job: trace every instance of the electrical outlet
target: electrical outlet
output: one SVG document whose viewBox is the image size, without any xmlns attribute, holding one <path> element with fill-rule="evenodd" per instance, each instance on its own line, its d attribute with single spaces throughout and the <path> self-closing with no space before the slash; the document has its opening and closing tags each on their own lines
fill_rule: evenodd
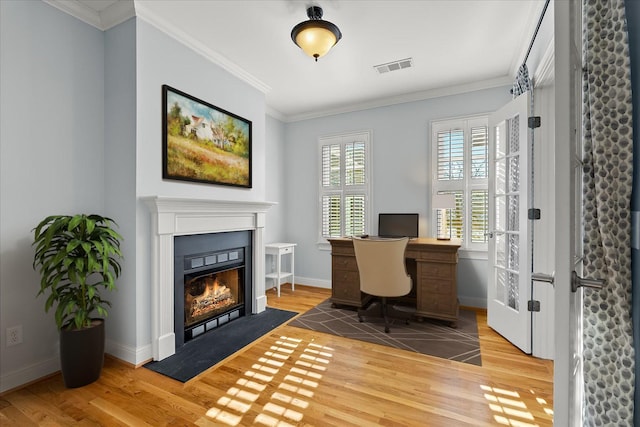
<svg viewBox="0 0 640 427">
<path fill-rule="evenodd" d="M 7 347 L 17 345 L 23 343 L 22 325 L 17 325 L 19 326 L 10 327 L 6 329 L 6 343 Z"/>
</svg>

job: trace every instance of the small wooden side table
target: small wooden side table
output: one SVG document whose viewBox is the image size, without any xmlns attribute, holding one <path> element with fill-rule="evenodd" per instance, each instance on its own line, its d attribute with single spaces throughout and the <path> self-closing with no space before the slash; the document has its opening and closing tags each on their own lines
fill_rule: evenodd
<svg viewBox="0 0 640 427">
<path fill-rule="evenodd" d="M 275 257 L 275 270 L 266 274 L 266 279 L 274 279 L 274 285 L 277 290 L 277 296 L 280 297 L 280 286 L 283 278 L 291 277 L 291 281 L 292 291 L 294 291 L 295 282 L 294 277 L 294 251 L 295 243 L 271 243 L 265 245 L 265 252 L 266 256 Z M 282 271 L 283 259 L 286 256 L 290 256 L 290 271 Z"/>
</svg>

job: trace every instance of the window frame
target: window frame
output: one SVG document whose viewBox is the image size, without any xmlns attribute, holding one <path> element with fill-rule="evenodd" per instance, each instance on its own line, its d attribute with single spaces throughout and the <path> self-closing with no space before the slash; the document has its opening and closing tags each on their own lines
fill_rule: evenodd
<svg viewBox="0 0 640 427">
<path fill-rule="evenodd" d="M 346 196 L 354 194 L 365 194 L 364 209 L 364 234 L 370 234 L 372 219 L 372 201 L 371 192 L 372 172 L 372 158 L 371 151 L 372 132 L 368 130 L 326 135 L 318 137 L 318 189 L 318 203 L 317 212 L 318 216 L 317 243 L 319 249 L 330 250 L 330 245 L 327 238 L 323 234 L 323 195 L 339 195 L 341 200 L 340 226 L 341 236 L 345 236 L 345 221 L 344 212 Z M 345 179 L 346 175 L 345 154 L 345 145 L 356 142 L 364 142 L 364 148 L 365 184 L 346 188 Z M 340 186 L 329 188 L 323 187 L 323 147 L 329 145 L 340 145 Z"/>
<path fill-rule="evenodd" d="M 489 144 L 489 113 L 430 121 L 431 155 L 431 166 L 432 170 L 430 206 L 433 206 L 433 196 L 439 193 L 462 192 L 462 215 L 463 243 L 460 249 L 462 256 L 469 258 L 487 259 L 488 251 L 488 238 L 482 243 L 475 243 L 471 242 L 472 230 L 471 226 L 472 216 L 472 193 L 476 191 L 485 191 L 487 195 L 486 213 L 487 217 L 486 223 L 488 228 L 488 217 L 489 211 L 488 207 L 489 175 L 491 171 L 489 170 L 488 153 L 491 148 Z M 460 129 L 464 132 L 463 151 L 463 178 L 459 180 L 452 180 L 444 181 L 438 180 L 438 133 L 443 131 Z M 471 129 L 483 126 L 487 129 L 487 139 L 486 162 L 487 173 L 485 178 L 471 178 L 472 136 Z M 438 218 L 439 214 L 435 208 L 430 208 L 431 214 L 431 233 L 433 238 L 437 236 Z"/>
</svg>

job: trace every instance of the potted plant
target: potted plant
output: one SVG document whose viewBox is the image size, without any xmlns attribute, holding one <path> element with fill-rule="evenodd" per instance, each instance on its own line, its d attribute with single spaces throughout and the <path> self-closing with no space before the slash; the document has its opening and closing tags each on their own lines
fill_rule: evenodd
<svg viewBox="0 0 640 427">
<path fill-rule="evenodd" d="M 41 277 L 39 294 L 49 294 L 45 304 L 45 312 L 55 305 L 55 320 L 60 333 L 60 348 L 61 368 L 65 386 L 70 388 L 79 387 L 93 382 L 99 378 L 103 365 L 105 336 L 104 319 L 107 315 L 106 307 L 111 304 L 102 298 L 101 291 L 115 289 L 115 280 L 121 273 L 119 261 L 122 257 L 120 246 L 122 236 L 113 229 L 115 223 L 112 219 L 98 215 L 77 214 L 48 216 L 33 229 L 35 251 L 33 267 L 39 271 Z"/>
</svg>

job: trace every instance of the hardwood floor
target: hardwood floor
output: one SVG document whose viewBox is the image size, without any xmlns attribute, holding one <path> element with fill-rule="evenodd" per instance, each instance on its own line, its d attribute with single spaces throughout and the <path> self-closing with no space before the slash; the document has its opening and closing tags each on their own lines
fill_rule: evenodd
<svg viewBox="0 0 640 427">
<path fill-rule="evenodd" d="M 184 384 L 144 368 L 135 368 L 116 359 L 106 358 L 101 378 L 97 382 L 78 389 L 65 389 L 59 374 L 0 397 L 0 425 L 160 426 L 164 425 L 233 426 L 257 425 L 262 426 L 545 426 L 552 425 L 553 363 L 525 355 L 487 327 L 485 313 L 477 314 L 483 367 L 450 361 L 283 325 L 238 353 Z M 330 291 L 298 285 L 292 294 L 289 285 L 283 285 L 279 299 L 271 289 L 267 292 L 268 306 L 304 312 L 330 296 Z"/>
</svg>

